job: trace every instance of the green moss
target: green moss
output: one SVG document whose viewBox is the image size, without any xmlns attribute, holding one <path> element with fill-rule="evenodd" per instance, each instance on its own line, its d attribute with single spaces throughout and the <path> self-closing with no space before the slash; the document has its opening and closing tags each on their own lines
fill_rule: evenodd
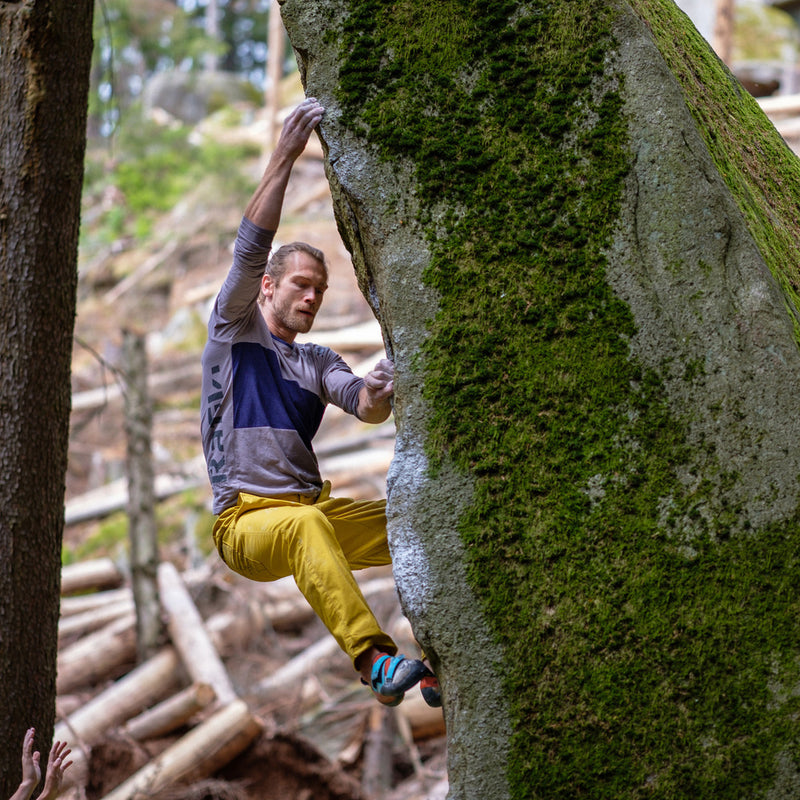
<svg viewBox="0 0 800 800">
<path fill-rule="evenodd" d="M 765 261 L 784 292 L 788 310 L 794 322 L 796 338 L 800 339 L 800 240 L 800 159 L 790 150 L 752 96 L 746 92 L 717 57 L 696 30 L 685 28 L 683 16 L 675 4 L 656 0 L 632 0 L 631 4 L 650 29 L 667 63 L 683 89 L 687 104 L 698 125 L 721 176 L 728 186 L 741 211 Z"/>
<path fill-rule="evenodd" d="M 128 520 L 125 512 L 117 512 L 110 515 L 96 526 L 95 530 L 74 547 L 69 549 L 65 546 L 62 552 L 62 563 L 72 563 L 94 558 L 107 557 L 115 558 L 123 553 L 128 541 Z"/>
<path fill-rule="evenodd" d="M 340 34 L 343 57 L 340 100 L 349 118 L 388 158 L 413 162 L 432 258 L 424 280 L 442 298 L 420 361 L 429 408 L 428 454 L 434 466 L 451 462 L 475 483 L 474 503 L 462 515 L 459 530 L 469 553 L 468 573 L 505 655 L 505 687 L 515 726 L 508 778 L 515 798 L 737 798 L 753 796 L 770 782 L 777 754 L 796 749 L 791 714 L 800 711 L 798 697 L 766 687 L 793 687 L 800 676 L 794 654 L 798 600 L 791 590 L 798 565 L 796 542 L 779 529 L 749 539 L 731 536 L 739 509 L 714 519 L 705 511 L 711 483 L 698 477 L 696 490 L 683 489 L 675 469 L 689 461 L 684 423 L 667 408 L 662 381 L 628 357 L 634 320 L 606 283 L 604 257 L 618 214 L 629 149 L 618 84 L 603 74 L 611 40 L 611 4 L 451 0 L 441 5 L 444 38 L 428 3 L 351 2 Z M 687 364 L 687 380 L 701 368 Z M 481 699 L 462 698 L 465 708 Z"/>
</svg>

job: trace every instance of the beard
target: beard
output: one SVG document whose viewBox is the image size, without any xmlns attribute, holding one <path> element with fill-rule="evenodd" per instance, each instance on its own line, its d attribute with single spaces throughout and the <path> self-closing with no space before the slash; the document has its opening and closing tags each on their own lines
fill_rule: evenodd
<svg viewBox="0 0 800 800">
<path fill-rule="evenodd" d="M 297 308 L 292 306 L 291 302 L 287 302 L 277 305 L 273 303 L 273 312 L 277 320 L 286 328 L 297 333 L 307 333 L 312 327 L 315 317 L 315 311 L 309 311 L 303 314 L 303 309 Z"/>
</svg>

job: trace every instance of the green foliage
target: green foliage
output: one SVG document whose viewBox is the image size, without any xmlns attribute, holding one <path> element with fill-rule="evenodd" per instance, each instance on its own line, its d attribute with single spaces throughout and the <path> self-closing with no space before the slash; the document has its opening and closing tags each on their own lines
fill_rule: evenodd
<svg viewBox="0 0 800 800">
<path fill-rule="evenodd" d="M 104 245 L 126 234 L 141 240 L 148 236 L 156 220 L 212 176 L 217 183 L 215 192 L 227 196 L 246 195 L 250 180 L 241 167 L 259 154 L 259 149 L 251 145 L 227 145 L 208 138 L 195 145 L 189 136 L 191 129 L 186 127 L 166 128 L 151 122 L 131 119 L 120 128 L 116 150 L 125 155 L 112 162 L 110 168 L 100 159 L 89 158 L 84 185 L 84 196 L 88 202 L 96 201 L 113 185 L 122 200 L 109 207 L 89 231 L 84 225 L 82 245 L 87 245 L 86 237 L 90 235 L 94 241 Z"/>
<path fill-rule="evenodd" d="M 776 8 L 751 2 L 747 3 L 739 3 L 736 8 L 735 19 L 734 52 L 733 57 L 735 62 L 748 61 L 772 61 L 776 63 L 785 63 L 788 50 L 796 59 L 800 42 L 800 32 L 796 23 L 789 14 Z"/>
<path fill-rule="evenodd" d="M 89 535 L 82 539 L 80 543 L 74 547 L 70 547 L 65 544 L 62 549 L 62 564 L 68 564 L 75 563 L 96 558 L 109 556 L 115 558 L 127 548 L 128 536 L 128 518 L 126 512 L 118 512 L 111 515 L 97 525 L 96 529 Z"/>
<path fill-rule="evenodd" d="M 474 501 L 460 519 L 470 577 L 505 655 L 506 690 L 515 728 L 509 778 L 514 798 L 737 798 L 754 796 L 771 781 L 779 753 L 795 754 L 798 664 L 792 656 L 797 638 L 796 541 L 775 529 L 747 538 L 732 534 L 739 510 L 714 520 L 704 513 L 709 484 L 685 490 L 675 470 L 688 462 L 685 424 L 668 409 L 661 378 L 630 359 L 628 341 L 635 328 L 630 312 L 611 292 L 603 273 L 628 163 L 629 142 L 618 91 L 608 72 L 613 4 L 456 0 L 436 5 L 352 0 L 342 24 L 340 100 L 351 125 L 361 130 L 387 159 L 412 163 L 432 256 L 425 280 L 442 299 L 420 359 L 429 407 L 428 454 L 432 464 L 452 463 L 475 483 Z M 732 121 L 713 135 L 730 138 L 726 151 L 732 164 L 746 147 L 776 147 L 761 138 L 742 137 Z M 636 3 L 645 18 L 666 14 L 672 0 Z M 680 47 L 686 44 L 686 32 L 665 22 L 663 34 Z M 785 158 L 766 179 L 779 185 Z M 481 698 L 461 698 L 466 707 Z"/>
<path fill-rule="evenodd" d="M 105 0 L 95 17 L 95 38 L 104 43 L 105 47 L 113 50 L 122 60 L 120 65 L 125 63 L 126 52 L 137 61 L 141 59 L 144 68 L 148 73 L 167 66 L 177 66 L 187 60 L 197 61 L 206 53 L 221 46 L 205 34 L 202 24 L 195 24 L 191 15 L 182 10 L 178 4 L 167 4 L 151 0 Z"/>
<path fill-rule="evenodd" d="M 89 118 L 105 118 L 114 127 L 120 112 L 129 108 L 140 92 L 142 83 L 156 71 L 188 64 L 198 64 L 206 53 L 216 52 L 223 55 L 227 45 L 207 37 L 202 26 L 176 4 L 159 2 L 159 0 L 105 0 L 97 5 L 94 17 L 94 38 L 96 45 L 93 52 L 92 87 L 89 96 Z"/>
</svg>

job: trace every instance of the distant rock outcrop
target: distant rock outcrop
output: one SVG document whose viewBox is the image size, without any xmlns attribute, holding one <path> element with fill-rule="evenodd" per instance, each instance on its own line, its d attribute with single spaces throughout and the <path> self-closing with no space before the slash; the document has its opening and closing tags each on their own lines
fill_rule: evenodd
<svg viewBox="0 0 800 800">
<path fill-rule="evenodd" d="M 158 109 L 187 124 L 196 124 L 218 109 L 242 101 L 259 102 L 258 94 L 252 84 L 235 74 L 224 72 L 188 72 L 176 70 L 167 70 L 156 73 L 148 82 L 142 94 L 143 111 L 149 115 Z"/>
<path fill-rule="evenodd" d="M 283 0 L 283 15 L 310 93 L 328 108 L 321 130 L 340 230 L 396 363 L 397 447 L 389 484 L 390 540 L 404 609 L 443 679 L 452 798 L 800 797 L 793 721 L 800 710 L 796 581 L 800 540 L 800 367 L 798 293 L 800 166 L 763 114 L 670 0 L 383 4 L 369 0 Z"/>
</svg>

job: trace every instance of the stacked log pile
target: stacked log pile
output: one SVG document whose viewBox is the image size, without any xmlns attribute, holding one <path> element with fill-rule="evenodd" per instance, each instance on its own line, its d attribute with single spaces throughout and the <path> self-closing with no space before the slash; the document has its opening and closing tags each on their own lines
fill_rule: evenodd
<svg viewBox="0 0 800 800">
<path fill-rule="evenodd" d="M 149 797 L 269 799 L 307 797 L 353 800 L 446 797 L 443 712 L 428 708 L 415 689 L 396 710 L 377 704 L 290 580 L 262 585 L 240 579 L 211 560 L 198 569 L 182 573 L 169 561 L 159 564 L 158 585 L 164 623 L 164 646 L 151 658 L 136 664 L 135 611 L 131 588 L 110 558 L 64 567 L 59 634 L 57 720 L 54 738 L 69 742 L 75 763 L 67 774 L 66 797 L 118 800 Z M 401 615 L 389 570 L 369 570 L 361 579 L 362 590 L 404 648 L 415 649 L 410 629 Z"/>
</svg>

